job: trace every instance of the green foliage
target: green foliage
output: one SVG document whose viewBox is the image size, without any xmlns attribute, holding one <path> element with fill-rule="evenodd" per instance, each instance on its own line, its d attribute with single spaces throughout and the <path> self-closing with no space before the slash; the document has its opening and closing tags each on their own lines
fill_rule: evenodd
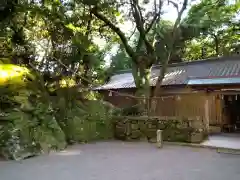
<svg viewBox="0 0 240 180">
<path fill-rule="evenodd" d="M 186 34 L 192 34 L 193 40 L 192 38 L 185 42 L 184 57 L 189 60 L 193 60 L 206 58 L 214 56 L 219 56 L 232 54 L 236 52 L 239 45 L 239 33 L 240 27 L 238 22 L 239 20 L 240 5 L 239 1 L 231 2 L 223 0 L 219 1 L 213 0 L 201 0 L 201 2 L 192 6 L 189 11 L 187 16 L 184 20 L 183 25 L 187 28 L 189 33 L 183 33 Z"/>
<path fill-rule="evenodd" d="M 120 45 L 118 50 L 116 54 L 111 58 L 112 61 L 110 65 L 109 71 L 114 72 L 112 73 L 122 70 L 131 69 L 132 65 L 132 63 L 131 59 L 127 54 L 125 51 L 124 47 L 121 45 Z"/>
<path fill-rule="evenodd" d="M 79 89 L 75 87 L 68 87 L 57 89 L 50 93 L 47 87 L 44 86 L 38 78 L 34 79 L 25 79 L 25 76 L 17 76 L 18 81 L 11 78 L 2 85 L 0 89 L 0 113 L 0 154 L 3 154 L 7 158 L 18 160 L 30 155 L 35 155 L 41 153 L 47 152 L 53 149 L 58 150 L 65 148 L 68 143 L 79 142 L 87 142 L 93 140 L 112 138 L 111 119 L 111 114 L 107 106 L 98 101 L 92 101 L 85 99 L 81 99 Z M 94 94 L 90 92 L 90 95 L 84 94 L 90 99 L 94 99 Z M 13 80 L 21 83 L 13 84 Z"/>
<path fill-rule="evenodd" d="M 86 142 L 93 140 L 108 139 L 112 137 L 111 114 L 107 109 L 107 107 L 98 101 L 86 101 L 85 103 L 78 101 L 69 104 L 65 98 L 63 97 L 59 99 L 59 104 L 54 104 L 43 102 L 39 99 L 32 99 L 33 93 L 25 91 L 19 92 L 10 97 L 10 94 L 6 95 L 9 101 L 4 103 L 7 104 L 3 110 L 1 105 L 1 111 L 3 114 L 0 118 L 0 122 L 4 122 L 0 131 L 0 140 L 1 146 L 0 150 L 5 157 L 10 158 L 19 159 L 24 157 L 26 153 L 37 154 L 55 149 L 58 150 L 66 147 L 67 143 Z"/>
<path fill-rule="evenodd" d="M 65 136 L 63 132 L 59 126 L 54 115 L 54 112 L 50 104 L 43 104 L 40 100 L 36 101 L 32 101 L 31 97 L 35 93 L 30 90 L 26 88 L 26 89 L 17 90 L 5 89 L 5 93 L 0 96 L 2 100 L 1 103 L 1 109 L 2 115 L 0 118 L 0 122 L 5 122 L 2 127 L 3 127 L 0 139 L 1 143 L 0 149 L 3 155 L 8 158 L 19 159 L 24 158 L 26 153 L 35 154 L 48 151 L 51 149 L 63 149 L 66 145 L 65 140 Z M 2 86 L 2 91 L 4 88 Z"/>
<path fill-rule="evenodd" d="M 7 157 L 16 159 L 23 158 L 25 153 L 36 154 L 54 149 L 62 149 L 71 141 L 79 142 L 96 139 L 96 130 L 92 124 L 98 127 L 97 122 L 87 121 L 87 115 L 89 116 L 96 112 L 85 112 L 86 115 L 81 114 L 82 110 L 76 104 L 81 103 L 88 99 L 95 98 L 88 91 L 92 84 L 101 82 L 103 78 L 97 77 L 99 74 L 103 75 L 103 57 L 98 47 L 92 40 L 95 33 L 100 34 L 99 28 L 103 23 L 96 22 L 94 17 L 90 14 L 89 5 L 82 1 L 19 1 L 11 1 L 7 0 L 1 7 L 1 14 L 5 14 L 0 20 L 0 64 L 6 64 L 3 72 L 0 65 L 0 82 L 1 86 L 0 93 L 1 104 L 0 108 L 1 118 L 0 116 L 1 130 L 0 136 L 1 146 L 0 151 Z M 18 73 L 16 69 L 10 72 L 6 72 L 6 66 L 13 66 L 15 64 L 26 67 L 36 78 L 29 77 L 26 73 Z M 104 121 L 99 115 L 94 115 L 95 120 L 100 119 Z M 97 136 L 101 137 L 104 130 Z M 101 30 L 102 35 L 107 31 Z M 76 84 L 79 87 L 71 87 Z"/>
<path fill-rule="evenodd" d="M 83 142 L 87 142 L 92 140 L 107 139 L 112 137 L 111 120 L 111 113 L 107 110 L 107 106 L 106 106 L 100 102 L 95 100 L 89 100 L 91 101 L 81 102 L 76 102 L 73 107 L 68 109 L 68 110 L 63 113 L 64 109 L 59 109 L 57 115 L 56 113 L 56 117 L 60 123 L 63 130 L 65 132 L 68 143 Z M 64 104 L 64 100 L 62 98 L 61 104 Z M 64 119 L 63 117 L 64 114 Z"/>
<path fill-rule="evenodd" d="M 66 144 L 64 134 L 58 125 L 54 117 L 44 105 L 40 106 L 40 105 L 36 108 L 29 112 L 25 112 L 22 110 L 17 108 L 7 114 L 4 118 L 9 123 L 5 128 L 4 137 L 1 138 L 2 142 L 2 151 L 5 156 L 10 156 L 7 158 L 11 158 L 18 159 L 23 157 L 25 153 L 31 153 L 35 154 L 43 152 L 47 152 L 51 149 L 60 149 L 65 148 Z M 18 148 L 15 147 L 18 146 Z"/>
</svg>

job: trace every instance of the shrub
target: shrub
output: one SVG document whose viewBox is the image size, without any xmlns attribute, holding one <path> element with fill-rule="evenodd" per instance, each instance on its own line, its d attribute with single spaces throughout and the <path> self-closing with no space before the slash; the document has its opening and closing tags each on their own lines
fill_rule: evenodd
<svg viewBox="0 0 240 180">
<path fill-rule="evenodd" d="M 67 111 L 65 114 L 64 120 L 61 121 L 62 126 L 67 138 L 68 143 L 81 142 L 87 142 L 93 140 L 103 139 L 107 139 L 112 137 L 112 133 L 111 116 L 109 112 L 106 110 L 108 110 L 104 104 L 99 101 L 86 101 L 85 103 L 81 102 L 76 103 L 72 108 L 67 109 Z"/>
<path fill-rule="evenodd" d="M 29 81 L 26 76 L 29 72 L 25 71 L 17 77 L 2 81 L 4 83 L 0 87 L 0 154 L 3 154 L 6 158 L 15 159 L 21 159 L 27 156 L 47 152 L 53 149 L 59 150 L 65 148 L 67 143 L 82 142 L 87 142 L 93 140 L 112 138 L 111 113 L 111 108 L 105 103 L 95 100 L 79 100 L 79 92 L 77 88 L 63 88 L 59 90 L 54 90 L 54 96 L 50 96 L 49 89 L 37 78 Z"/>
</svg>

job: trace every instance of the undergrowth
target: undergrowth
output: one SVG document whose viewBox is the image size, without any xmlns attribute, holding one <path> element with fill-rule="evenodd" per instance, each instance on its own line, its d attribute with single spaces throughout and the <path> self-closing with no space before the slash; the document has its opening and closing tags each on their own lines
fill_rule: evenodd
<svg viewBox="0 0 240 180">
<path fill-rule="evenodd" d="M 104 139 L 108 139 L 112 137 L 112 131 L 111 114 L 108 106 L 100 101 L 85 99 L 79 99 L 79 94 L 78 89 L 66 89 L 54 90 L 56 91 L 54 95 L 50 95 L 44 86 L 39 82 L 35 80 L 26 82 L 24 86 L 15 84 L 17 83 L 6 83 L 0 87 L 0 154 L 4 156 L 5 158 L 18 160 L 30 155 L 35 155 L 51 151 L 52 150 L 60 150 L 64 148 L 69 144 Z"/>
</svg>

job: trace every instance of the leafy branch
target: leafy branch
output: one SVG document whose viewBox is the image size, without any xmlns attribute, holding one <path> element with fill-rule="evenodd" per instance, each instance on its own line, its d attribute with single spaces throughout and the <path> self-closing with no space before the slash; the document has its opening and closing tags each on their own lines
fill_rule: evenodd
<svg viewBox="0 0 240 180">
<path fill-rule="evenodd" d="M 91 13 L 94 14 L 97 18 L 101 20 L 110 28 L 116 33 L 117 33 L 121 40 L 129 56 L 133 58 L 134 56 L 134 52 L 130 45 L 129 46 L 128 41 L 124 33 L 108 19 L 102 14 L 98 11 L 98 7 L 96 5 L 95 7 L 91 9 Z"/>
</svg>

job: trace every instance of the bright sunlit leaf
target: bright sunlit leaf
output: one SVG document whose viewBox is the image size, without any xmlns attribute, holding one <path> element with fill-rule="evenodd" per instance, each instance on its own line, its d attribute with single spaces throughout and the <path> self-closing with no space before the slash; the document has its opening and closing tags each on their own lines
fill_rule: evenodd
<svg viewBox="0 0 240 180">
<path fill-rule="evenodd" d="M 80 32 L 81 30 L 81 28 L 79 27 L 74 26 L 72 23 L 69 24 L 65 26 L 75 32 Z"/>
<path fill-rule="evenodd" d="M 0 64 L 0 85 L 2 85 L 6 83 L 7 82 L 9 82 L 14 79 L 19 78 L 20 82 L 21 80 L 23 75 L 28 74 L 29 72 L 29 70 L 27 68 L 18 66 L 17 65 L 9 64 Z"/>
</svg>

